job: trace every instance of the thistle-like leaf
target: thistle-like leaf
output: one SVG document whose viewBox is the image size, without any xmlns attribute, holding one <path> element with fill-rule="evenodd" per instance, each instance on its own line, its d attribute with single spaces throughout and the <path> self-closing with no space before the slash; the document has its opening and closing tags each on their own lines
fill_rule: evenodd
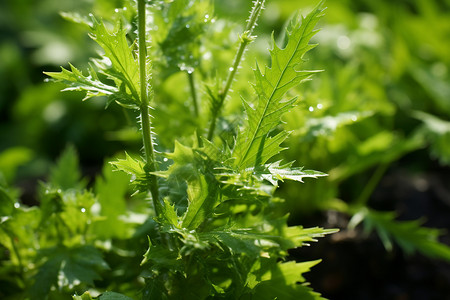
<svg viewBox="0 0 450 300">
<path fill-rule="evenodd" d="M 110 60 L 112 68 L 107 71 L 106 73 L 113 78 L 121 80 L 127 89 L 127 93 L 130 93 L 136 101 L 139 101 L 138 90 L 139 92 L 139 66 L 131 48 L 128 44 L 126 36 L 126 31 L 120 23 L 117 32 L 111 33 L 105 26 L 105 24 L 94 19 L 91 37 L 94 40 L 102 47 L 105 53 L 104 56 Z"/>
<path fill-rule="evenodd" d="M 300 299 L 324 300 L 319 293 L 314 292 L 311 288 L 304 284 L 296 284 L 299 282 L 304 283 L 305 279 L 302 274 L 310 271 L 311 268 L 320 262 L 320 260 L 311 261 L 298 263 L 294 262 L 279 263 L 262 275 L 260 283 L 256 286 L 255 290 L 254 297 L 258 299 L 293 299 L 291 300 Z"/>
<path fill-rule="evenodd" d="M 321 3 L 300 22 L 298 18 L 294 18 L 288 28 L 288 42 L 285 48 L 281 50 L 274 42 L 274 47 L 270 52 L 272 64 L 270 68 L 266 66 L 264 75 L 258 65 L 254 72 L 256 79 L 255 90 L 258 96 L 257 108 L 253 108 L 244 100 L 244 104 L 248 119 L 243 130 L 239 133 L 233 153 L 235 159 L 235 166 L 241 170 L 247 168 L 260 166 L 283 149 L 279 145 L 287 138 L 288 133 L 283 131 L 273 136 L 269 136 L 270 132 L 281 123 L 281 116 L 295 106 L 296 98 L 284 101 L 283 97 L 288 90 L 304 81 L 309 80 L 313 73 L 319 71 L 311 71 L 299 70 L 303 62 L 303 57 L 306 52 L 315 47 L 308 42 L 316 32 L 314 28 L 322 15 Z"/>
<path fill-rule="evenodd" d="M 133 45 L 128 45 L 126 36 L 127 32 L 121 23 L 116 24 L 116 30 L 112 32 L 107 29 L 104 23 L 93 18 L 90 37 L 94 40 L 103 48 L 104 54 L 102 54 L 100 59 L 93 59 L 88 72 L 88 76 L 86 76 L 79 70 L 70 64 L 70 70 L 62 68 L 62 72 L 43 72 L 57 81 L 65 83 L 68 87 L 63 91 L 86 91 L 85 100 L 95 96 L 108 96 L 108 104 L 114 101 L 127 108 L 134 108 L 138 107 L 140 103 L 139 90 L 140 89 L 139 66 L 137 58 L 133 51 Z M 151 72 L 150 71 L 151 66 L 148 60 L 146 65 L 148 77 L 145 82 L 149 82 Z M 107 79 L 111 79 L 113 82 L 105 83 L 105 76 L 101 77 L 99 74 L 106 75 Z"/>
<path fill-rule="evenodd" d="M 281 166 L 279 161 L 273 163 L 267 164 L 263 168 L 259 169 L 255 169 L 253 173 L 257 176 L 268 181 L 275 186 L 279 185 L 278 184 L 278 180 L 284 181 L 285 179 L 303 182 L 303 178 L 315 178 L 325 176 L 328 174 L 313 170 L 305 170 L 302 168 L 291 168 L 292 162 Z"/>
<path fill-rule="evenodd" d="M 70 71 L 66 69 L 62 68 L 62 72 L 43 72 L 47 75 L 58 81 L 62 82 L 68 86 L 67 88 L 63 89 L 63 91 L 85 91 L 86 95 L 83 100 L 98 96 L 111 96 L 119 91 L 116 87 L 108 85 L 102 82 L 98 79 L 96 74 L 92 67 L 89 70 L 89 75 L 87 76 L 83 75 L 81 71 L 69 63 Z"/>
<path fill-rule="evenodd" d="M 443 231 L 435 228 L 429 228 L 421 226 L 424 220 L 400 221 L 395 220 L 395 213 L 391 212 L 380 212 L 364 208 L 355 214 L 350 222 L 349 226 L 354 227 L 362 221 L 364 222 L 366 232 L 370 232 L 375 229 L 387 250 L 392 250 L 393 246 L 393 240 L 408 254 L 412 254 L 417 251 L 429 257 L 441 259 L 446 261 L 450 261 L 450 247 L 439 242 L 439 237 Z"/>
</svg>

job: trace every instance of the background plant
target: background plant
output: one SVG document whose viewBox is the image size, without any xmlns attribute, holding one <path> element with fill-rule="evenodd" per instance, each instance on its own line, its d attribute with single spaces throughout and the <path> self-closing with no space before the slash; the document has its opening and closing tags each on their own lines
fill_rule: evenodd
<svg viewBox="0 0 450 300">
<path fill-rule="evenodd" d="M 304 178 L 324 176 L 321 172 L 292 167 L 292 162 L 273 161 L 289 133 L 279 128 L 282 116 L 295 106 L 296 98 L 284 101 L 284 94 L 293 87 L 310 78 L 315 71 L 300 71 L 304 54 L 315 46 L 308 44 L 322 12 L 320 7 L 315 8 L 304 18 L 294 17 L 287 28 L 287 44 L 281 49 L 275 43 L 271 52 L 271 66 L 261 71 L 258 65 L 255 71 L 257 98 L 253 109 L 252 98 L 243 101 L 247 118 L 236 133 L 234 146 L 215 132 L 217 122 L 247 45 L 255 39 L 252 33 L 264 3 L 255 0 L 246 28 L 239 38 L 239 47 L 224 83 L 217 77 L 215 86 L 207 87 L 210 103 L 210 125 L 206 137 L 202 137 L 202 123 L 197 123 L 191 139 L 184 137 L 186 145 L 176 141 L 173 152 L 160 146 L 167 152 L 156 155 L 150 116 L 150 102 L 157 108 L 159 103 L 153 99 L 152 56 L 164 68 L 176 63 L 180 71 L 186 71 L 194 108 L 193 119 L 200 115 L 197 101 L 193 74 L 201 64 L 199 57 L 194 57 L 197 39 L 177 43 L 183 36 L 199 38 L 204 23 L 210 22 L 209 5 L 196 5 L 191 1 L 151 4 L 152 15 L 161 15 L 162 21 L 149 22 L 161 33 L 167 27 L 167 35 L 152 54 L 148 55 L 147 8 L 144 1 L 137 1 L 137 37 L 127 34 L 130 24 L 117 17 L 112 30 L 108 25 L 92 16 L 89 20 L 68 14 L 64 16 L 91 27 L 91 38 L 103 49 L 100 58 L 92 59 L 86 75 L 71 64 L 60 72 L 45 72 L 51 77 L 66 84 L 65 91 L 82 91 L 86 93 L 84 100 L 100 96 L 107 97 L 106 106 L 116 103 L 137 115 L 144 147 L 142 157 L 129 156 L 112 162 L 114 168 L 131 175 L 133 198 L 141 202 L 140 207 L 127 209 L 124 197 L 126 187 L 121 180 L 104 171 L 104 178 L 96 181 L 96 193 L 86 190 L 86 184 L 81 180 L 74 151 L 68 150 L 53 170 L 48 184 L 42 186 L 39 207 L 29 208 L 20 204 L 13 192 L 3 188 L 2 239 L 10 254 L 6 262 L 11 268 L 7 275 L 14 291 L 8 294 L 14 297 L 18 294 L 30 299 L 59 298 L 75 290 L 82 291 L 94 286 L 94 280 L 101 281 L 97 286 L 103 290 L 113 289 L 123 294 L 103 293 L 99 299 L 136 297 L 139 293 L 142 299 L 277 298 L 295 299 L 299 297 L 319 299 L 320 295 L 305 285 L 301 275 L 320 261 L 285 262 L 288 249 L 299 247 L 333 231 L 317 227 L 306 229 L 301 226 L 287 226 L 287 215 L 278 209 L 282 200 L 272 195 L 280 180 L 300 181 Z M 108 262 L 102 258 L 102 253 L 120 257 Z M 26 219 L 40 220 L 27 226 L 18 226 Z M 89 299 L 91 294 L 87 292 L 73 298 Z M 137 248 L 148 236 L 148 247 Z M 113 276 L 102 275 L 110 267 Z M 136 261 L 147 249 L 141 264 Z"/>
</svg>

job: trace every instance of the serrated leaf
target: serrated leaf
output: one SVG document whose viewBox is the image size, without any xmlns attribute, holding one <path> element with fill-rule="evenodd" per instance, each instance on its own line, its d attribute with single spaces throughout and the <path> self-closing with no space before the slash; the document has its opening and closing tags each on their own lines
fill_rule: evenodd
<svg viewBox="0 0 450 300">
<path fill-rule="evenodd" d="M 167 153 L 166 156 L 174 161 L 167 171 L 157 172 L 155 174 L 162 177 L 170 178 L 174 177 L 178 180 L 182 180 L 186 183 L 187 187 L 188 204 L 187 209 L 182 218 L 182 222 L 181 226 L 184 228 L 195 229 L 202 223 L 213 213 L 213 208 L 218 204 L 219 196 L 218 183 L 215 178 L 210 167 L 210 163 L 208 157 L 203 157 L 201 153 L 189 147 L 185 146 L 178 142 L 175 142 L 175 148 L 173 153 Z"/>
<path fill-rule="evenodd" d="M 145 176 L 144 165 L 145 165 L 143 161 L 141 160 L 135 159 L 130 156 L 126 151 L 125 154 L 125 159 L 119 159 L 115 161 L 110 162 L 111 165 L 117 170 L 119 170 L 136 177 L 136 178 L 140 177 Z"/>
<path fill-rule="evenodd" d="M 112 68 L 104 71 L 105 73 L 112 77 L 120 80 L 127 87 L 127 93 L 131 94 L 133 99 L 139 104 L 140 98 L 138 93 L 140 84 L 139 73 L 139 65 L 135 57 L 131 48 L 128 44 L 126 36 L 126 30 L 120 22 L 116 32 L 110 32 L 102 21 L 98 21 L 94 19 L 91 36 L 103 49 L 106 57 L 110 60 Z"/>
<path fill-rule="evenodd" d="M 285 228 L 282 232 L 282 236 L 284 240 L 283 248 L 287 250 L 288 249 L 303 246 L 308 246 L 310 242 L 317 242 L 317 238 L 323 237 L 326 235 L 334 233 L 340 230 L 336 229 L 326 229 L 319 227 L 304 228 L 303 226 L 290 226 Z"/>
<path fill-rule="evenodd" d="M 358 213 L 354 215 L 359 219 L 364 221 L 366 231 L 376 230 L 386 249 L 391 251 L 392 247 L 392 239 L 409 255 L 417 251 L 432 258 L 439 258 L 450 262 L 450 247 L 439 242 L 438 237 L 442 234 L 442 230 L 420 226 L 424 223 L 420 220 L 406 221 L 395 221 L 395 213 L 391 212 L 379 212 L 367 209 L 363 209 Z M 357 225 L 354 221 L 350 223 L 354 226 Z"/>
<path fill-rule="evenodd" d="M 209 215 L 213 213 L 213 208 L 218 204 L 218 187 L 213 176 L 212 175 L 206 176 L 197 172 L 196 176 L 189 181 L 188 182 L 188 189 L 187 189 L 189 204 L 186 212 L 183 218 L 182 227 L 187 228 L 194 229 L 204 222 Z"/>
<path fill-rule="evenodd" d="M 83 100 L 86 100 L 93 97 L 101 96 L 105 96 L 112 97 L 114 93 L 119 92 L 118 88 L 105 84 L 99 80 L 95 74 L 95 71 L 91 68 L 88 76 L 83 75 L 81 71 L 69 63 L 70 71 L 61 67 L 62 71 L 60 72 L 43 72 L 57 81 L 60 81 L 69 86 L 62 91 L 85 91 L 86 95 Z"/>
<path fill-rule="evenodd" d="M 70 71 L 63 68 L 61 72 L 43 72 L 47 75 L 69 86 L 62 91 L 86 91 L 85 100 L 95 96 L 108 96 L 108 101 L 107 105 L 114 101 L 126 108 L 137 108 L 140 103 L 139 89 L 140 83 L 139 65 L 136 57 L 133 52 L 133 46 L 129 46 L 126 37 L 127 32 L 121 23 L 116 24 L 116 31 L 110 32 L 106 27 L 104 23 L 93 18 L 91 29 L 91 37 L 103 48 L 104 52 L 101 59 L 92 59 L 93 64 L 90 64 L 88 76 L 83 75 L 82 72 L 70 64 Z M 107 84 L 103 81 L 99 79 L 99 74 L 105 75 L 114 82 L 114 85 Z M 146 66 L 148 78 L 145 79 L 148 84 L 150 78 L 150 74 L 151 63 L 147 61 Z"/>
<path fill-rule="evenodd" d="M 162 216 L 167 224 L 177 227 L 179 227 L 179 218 L 176 211 L 175 205 L 170 203 L 168 199 L 166 198 L 164 198 L 164 203 L 162 211 Z"/>
<path fill-rule="evenodd" d="M 424 134 L 429 142 L 430 143 L 431 153 L 433 156 L 438 158 L 441 164 L 450 165 L 450 147 L 447 145 L 450 145 L 450 122 L 439 118 L 436 116 L 428 114 L 424 112 L 419 111 L 415 111 L 412 115 L 416 118 L 420 120 L 424 123 Z"/>
<path fill-rule="evenodd" d="M 105 238 L 105 239 L 114 237 L 119 238 L 124 238 L 129 235 L 131 228 L 124 221 L 121 217 L 127 214 L 126 194 L 128 190 L 129 180 L 129 176 L 121 172 L 114 172 L 112 165 L 106 164 L 103 169 L 102 176 L 97 178 L 95 184 L 95 191 L 97 194 L 98 203 L 100 206 L 100 218 L 92 224 L 92 228 L 95 233 L 97 238 Z"/>
<path fill-rule="evenodd" d="M 119 293 L 113 292 L 107 292 L 103 293 L 98 297 L 92 298 L 92 297 L 89 292 L 85 292 L 80 296 L 77 295 L 73 296 L 73 300 L 92 300 L 96 299 L 103 300 L 133 300 L 133 299 L 129 297 Z"/>
<path fill-rule="evenodd" d="M 270 51 L 272 64 L 270 68 L 266 67 L 263 75 L 258 65 L 254 72 L 256 79 L 255 90 L 258 96 L 257 108 L 253 108 L 245 101 L 243 101 L 248 119 L 244 128 L 238 135 L 233 155 L 236 159 L 235 166 L 240 169 L 260 166 L 283 149 L 279 146 L 289 134 L 283 131 L 274 136 L 268 137 L 269 133 L 281 123 L 281 116 L 292 108 L 296 102 L 295 98 L 283 102 L 283 96 L 289 89 L 310 78 L 315 71 L 304 71 L 298 70 L 303 62 L 303 55 L 315 46 L 308 43 L 315 33 L 314 28 L 323 13 L 319 5 L 299 23 L 297 17 L 292 20 L 288 34 L 289 39 L 285 49 L 280 49 L 274 42 L 274 48 Z"/>
<path fill-rule="evenodd" d="M 57 164 L 51 169 L 50 174 L 49 183 L 54 187 L 59 188 L 63 190 L 74 188 L 80 189 L 85 186 L 85 182 L 81 180 L 81 172 L 79 167 L 79 163 L 78 156 L 74 147 L 69 145 L 64 151 L 58 160 Z"/>
<path fill-rule="evenodd" d="M 85 292 L 80 296 L 76 295 L 72 296 L 72 299 L 75 300 L 93 300 L 93 299 L 89 292 Z"/>
<path fill-rule="evenodd" d="M 60 288 L 72 288 L 80 283 L 84 283 L 89 285 L 93 285 L 93 281 L 100 278 L 98 271 L 109 269 L 108 266 L 102 258 L 101 254 L 98 250 L 91 246 L 81 246 L 70 248 L 60 246 L 49 249 L 41 250 L 41 255 L 45 260 L 44 264 L 40 267 L 38 272 L 35 277 L 35 281 L 30 290 L 30 298 L 38 300 L 44 299 L 49 292 L 52 286 Z"/>
<path fill-rule="evenodd" d="M 300 283 L 304 283 L 305 279 L 302 274 L 310 271 L 311 268 L 320 262 L 320 260 L 304 262 L 297 263 L 293 262 L 279 263 L 275 265 L 269 270 L 261 276 L 259 285 L 258 283 L 254 290 L 254 298 L 257 299 L 269 300 L 278 299 L 294 300 L 303 299 L 315 299 L 313 300 L 323 299 L 320 294 L 315 292 L 310 288 L 303 284 L 297 284 Z"/>
<path fill-rule="evenodd" d="M 257 177 L 267 180 L 275 186 L 279 185 L 278 184 L 278 180 L 284 181 L 285 179 L 303 182 L 303 178 L 316 178 L 324 176 L 327 176 L 327 174 L 318 171 L 310 170 L 305 170 L 302 168 L 291 168 L 292 162 L 284 165 L 280 165 L 280 160 L 278 162 L 267 164 L 262 168 L 254 169 L 253 173 Z"/>
<path fill-rule="evenodd" d="M 133 299 L 129 297 L 122 294 L 121 294 L 114 292 L 105 292 L 100 295 L 98 299 L 101 300 L 133 300 Z"/>
<path fill-rule="evenodd" d="M 244 254 L 250 257 L 259 257 L 263 252 L 269 248 L 274 248 L 278 247 L 277 241 L 279 237 L 267 234 L 255 232 L 250 229 L 226 229 L 220 230 L 211 231 L 199 234 L 200 238 L 212 244 L 216 244 L 220 248 L 227 248 L 229 252 L 235 255 Z"/>
<path fill-rule="evenodd" d="M 72 296 L 72 299 L 75 300 L 93 300 L 93 299 L 89 292 L 85 292 L 80 296 L 76 295 Z"/>
</svg>

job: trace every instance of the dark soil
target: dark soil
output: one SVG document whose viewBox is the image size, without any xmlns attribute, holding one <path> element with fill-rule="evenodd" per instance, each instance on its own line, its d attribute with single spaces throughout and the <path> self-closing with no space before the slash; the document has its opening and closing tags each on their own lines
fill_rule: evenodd
<svg viewBox="0 0 450 300">
<path fill-rule="evenodd" d="M 310 223 L 328 228 L 343 228 L 339 233 L 326 237 L 310 247 L 299 248 L 291 251 L 291 258 L 301 261 L 323 258 L 323 262 L 316 266 L 305 276 L 313 288 L 327 298 L 333 300 L 377 300 L 381 299 L 410 300 L 450 300 L 450 263 L 441 260 L 428 258 L 420 254 L 407 255 L 396 245 L 392 252 L 387 252 L 376 234 L 365 235 L 359 227 L 353 231 L 345 230 L 349 217 L 336 212 L 329 212 L 316 216 Z M 400 220 L 411 220 L 423 217 L 424 226 L 444 229 L 440 241 L 450 246 L 450 233 L 445 229 L 450 229 L 450 169 L 437 167 L 421 175 L 412 175 L 412 171 L 397 167 L 388 171 L 371 197 L 369 204 L 373 209 L 396 211 Z"/>
</svg>

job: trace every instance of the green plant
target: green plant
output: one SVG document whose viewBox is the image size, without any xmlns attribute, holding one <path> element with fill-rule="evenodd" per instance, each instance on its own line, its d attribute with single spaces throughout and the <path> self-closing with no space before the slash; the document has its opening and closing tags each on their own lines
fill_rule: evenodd
<svg viewBox="0 0 450 300">
<path fill-rule="evenodd" d="M 229 124 L 224 105 L 239 95 L 229 93 L 247 47 L 255 38 L 252 33 L 264 4 L 261 0 L 255 1 L 245 30 L 239 37 L 239 47 L 223 84 L 213 65 L 202 65 L 201 46 L 210 20 L 211 8 L 208 1 L 148 2 L 137 0 L 137 37 L 132 33 L 133 23 L 118 17 L 113 29 L 103 21 L 74 18 L 90 26 L 91 36 L 103 50 L 101 58 L 92 59 L 87 76 L 73 66 L 60 72 L 46 72 L 50 77 L 65 84 L 68 91 L 85 91 L 87 98 L 107 96 L 107 106 L 115 102 L 134 115 L 137 111 L 144 148 L 142 157 L 128 154 L 106 166 L 92 189 L 86 189 L 86 183 L 81 177 L 75 152 L 69 148 L 52 171 L 48 183 L 41 185 L 40 207 L 27 208 L 19 203 L 15 191 L 1 184 L 1 244 L 10 252 L 0 279 L 13 283 L 5 296 L 35 299 L 61 299 L 76 292 L 74 299 L 92 299 L 92 295 L 104 300 L 136 298 L 155 299 L 321 299 L 320 295 L 307 286 L 303 275 L 320 260 L 304 262 L 286 261 L 288 249 L 302 246 L 334 231 L 317 227 L 288 226 L 286 213 L 281 209 L 282 199 L 273 196 L 279 181 L 290 180 L 302 182 L 303 178 L 325 176 L 326 174 L 293 166 L 293 162 L 283 163 L 275 158 L 284 149 L 281 145 L 290 134 L 281 127 L 281 117 L 296 105 L 298 98 L 285 96 L 291 88 L 309 79 L 315 71 L 304 71 L 302 67 L 304 54 L 315 46 L 308 43 L 315 33 L 314 29 L 323 12 L 321 3 L 305 17 L 294 16 L 288 26 L 285 47 L 279 48 L 274 41 L 270 53 L 271 67 L 255 68 L 254 99 L 251 90 L 242 102 L 245 109 L 245 122 L 240 113 L 237 117 L 240 127 L 225 134 L 219 124 Z M 193 112 L 179 117 L 190 119 L 190 132 L 178 136 L 152 130 L 151 105 L 155 106 L 155 122 L 165 104 L 154 100 L 161 85 L 176 73 L 185 73 L 189 85 Z M 208 114 L 199 103 L 195 74 L 203 75 L 210 108 Z M 150 42 L 153 32 L 156 42 Z"/>
</svg>

